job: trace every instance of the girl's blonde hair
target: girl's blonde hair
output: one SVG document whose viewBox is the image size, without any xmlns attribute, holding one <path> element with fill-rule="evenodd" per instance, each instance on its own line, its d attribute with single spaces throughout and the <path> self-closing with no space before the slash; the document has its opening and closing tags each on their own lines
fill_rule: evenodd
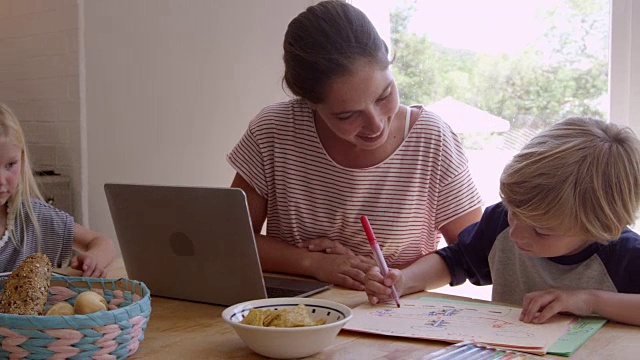
<svg viewBox="0 0 640 360">
<path fill-rule="evenodd" d="M 7 221 L 7 225 L 9 232 L 9 236 L 17 248 L 24 246 L 25 242 L 18 239 L 15 224 L 20 223 L 23 227 L 23 233 L 26 237 L 26 228 L 27 222 L 24 216 L 25 210 L 35 227 L 38 240 L 38 249 L 40 242 L 40 231 L 36 217 L 30 200 L 34 198 L 42 200 L 42 196 L 39 190 L 33 174 L 28 155 L 24 134 L 20 125 L 16 117 L 9 107 L 4 104 L 0 104 L 0 141 L 6 141 L 18 145 L 21 149 L 21 177 L 18 186 L 18 191 L 8 199 L 9 211 Z"/>
<path fill-rule="evenodd" d="M 505 168 L 500 179 L 500 194 L 504 203 L 512 214 L 535 226 L 556 229 L 564 234 L 584 236 L 602 242 L 618 238 L 625 227 L 634 223 L 640 202 L 640 142 L 631 129 L 591 118 L 574 117 L 557 123 L 533 138 L 512 160 Z"/>
</svg>

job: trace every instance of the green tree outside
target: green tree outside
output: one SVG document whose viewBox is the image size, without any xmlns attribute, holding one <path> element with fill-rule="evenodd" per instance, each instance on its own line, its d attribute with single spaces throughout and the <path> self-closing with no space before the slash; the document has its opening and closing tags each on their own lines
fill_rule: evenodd
<svg viewBox="0 0 640 360">
<path fill-rule="evenodd" d="M 530 44 L 524 52 L 516 56 L 504 54 L 492 56 L 467 50 L 449 49 L 430 41 L 426 35 L 418 35 L 407 31 L 409 22 L 414 14 L 416 4 L 415 0 L 404 3 L 391 12 L 391 39 L 395 60 L 393 69 L 400 91 L 401 102 L 409 104 L 414 103 L 429 104 L 449 96 L 510 121 L 512 130 L 529 129 L 536 132 L 568 116 L 590 116 L 606 120 L 607 115 L 602 104 L 608 92 L 608 40 L 609 16 L 608 1 L 598 0 L 566 0 L 564 6 L 553 9 L 543 16 L 549 27 L 538 44 Z"/>
</svg>

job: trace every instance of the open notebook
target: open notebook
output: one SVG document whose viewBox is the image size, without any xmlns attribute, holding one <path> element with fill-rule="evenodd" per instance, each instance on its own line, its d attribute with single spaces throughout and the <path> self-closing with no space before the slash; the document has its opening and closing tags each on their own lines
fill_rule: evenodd
<svg viewBox="0 0 640 360">
<path fill-rule="evenodd" d="M 572 353 L 604 324 L 605 320 L 601 319 L 586 320 L 570 316 L 559 315 L 544 324 L 529 324 L 519 321 L 520 308 L 487 303 L 464 301 L 432 297 L 426 297 L 418 299 L 401 299 L 401 308 L 391 305 L 378 305 L 362 304 L 353 310 L 353 317 L 343 329 L 384 335 L 437 340 L 454 343 L 462 341 L 470 341 L 493 345 L 498 347 L 536 354 L 553 353 L 559 355 L 568 356 Z"/>
</svg>

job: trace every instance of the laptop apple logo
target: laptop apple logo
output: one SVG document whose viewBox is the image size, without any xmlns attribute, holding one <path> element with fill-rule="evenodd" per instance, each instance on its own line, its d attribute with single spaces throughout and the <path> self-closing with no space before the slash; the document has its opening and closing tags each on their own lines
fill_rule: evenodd
<svg viewBox="0 0 640 360">
<path fill-rule="evenodd" d="M 169 241 L 171 249 L 174 254 L 178 256 L 194 256 L 194 248 L 192 240 L 182 232 L 174 232 L 170 237 Z"/>
</svg>

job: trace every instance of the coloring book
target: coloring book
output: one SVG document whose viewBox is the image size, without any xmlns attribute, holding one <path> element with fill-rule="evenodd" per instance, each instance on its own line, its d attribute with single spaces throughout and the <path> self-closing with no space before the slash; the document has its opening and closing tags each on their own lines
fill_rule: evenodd
<svg viewBox="0 0 640 360">
<path fill-rule="evenodd" d="M 377 305 L 363 304 L 353 309 L 353 317 L 343 328 L 347 330 L 393 336 L 428 339 L 455 343 L 467 340 L 538 354 L 542 354 L 565 333 L 576 318 L 571 316 L 557 315 L 543 324 L 527 324 L 519 320 L 521 308 L 484 303 L 459 301 L 435 298 L 423 298 L 419 299 L 400 299 L 401 307 L 397 308 L 395 304 L 381 304 Z"/>
</svg>

